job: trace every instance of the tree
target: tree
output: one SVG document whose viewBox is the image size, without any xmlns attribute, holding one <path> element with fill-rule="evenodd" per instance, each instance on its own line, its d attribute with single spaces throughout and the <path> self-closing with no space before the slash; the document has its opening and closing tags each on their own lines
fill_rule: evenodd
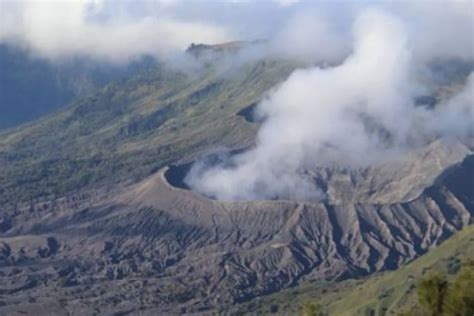
<svg viewBox="0 0 474 316">
<path fill-rule="evenodd" d="M 324 316 L 328 315 L 323 311 L 323 308 L 321 304 L 315 303 L 306 303 L 302 305 L 300 309 L 300 316 Z"/>
<path fill-rule="evenodd" d="M 433 273 L 420 281 L 417 288 L 418 299 L 421 306 L 425 308 L 428 312 L 430 316 L 439 316 L 443 315 L 444 301 L 448 288 L 448 284 L 445 278 L 441 274 L 437 273 Z"/>
<path fill-rule="evenodd" d="M 444 305 L 445 314 L 451 316 L 470 316 L 474 315 L 474 263 L 471 263 L 463 266 L 456 279 L 450 287 L 447 293 Z"/>
</svg>

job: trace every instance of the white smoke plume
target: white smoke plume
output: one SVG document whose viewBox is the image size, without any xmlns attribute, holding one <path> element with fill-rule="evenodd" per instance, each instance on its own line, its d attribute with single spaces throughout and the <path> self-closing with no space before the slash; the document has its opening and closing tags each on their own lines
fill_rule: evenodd
<svg viewBox="0 0 474 316">
<path fill-rule="evenodd" d="M 463 139 L 467 137 L 474 136 L 474 73 L 471 73 L 464 88 L 458 93 L 436 108 L 434 112 L 429 112 L 430 116 L 428 118 L 429 126 L 429 130 L 434 132 L 438 135 L 451 135 Z"/>
<path fill-rule="evenodd" d="M 257 135 L 256 147 L 215 166 L 197 163 L 185 179 L 190 187 L 209 196 L 225 200 L 287 198 L 319 199 L 320 193 L 304 171 L 328 163 L 351 164 L 367 164 L 404 149 L 419 145 L 429 136 L 451 134 L 460 135 L 472 132 L 473 99 L 472 76 L 465 90 L 435 111 L 415 106 L 414 101 L 417 86 L 412 73 L 414 68 L 412 43 L 406 24 L 394 15 L 378 10 L 369 9 L 361 12 L 353 24 L 353 52 L 341 65 L 323 69 L 317 67 L 296 71 L 258 106 L 258 111 L 266 118 Z"/>
<path fill-rule="evenodd" d="M 347 34 L 341 30 L 337 30 L 335 23 L 330 23 L 329 18 L 316 11 L 310 10 L 309 11 L 297 12 L 289 17 L 283 26 L 274 35 L 269 44 L 268 50 L 274 55 L 288 58 L 321 63 L 336 63 L 342 61 L 350 52 L 350 48 Z"/>
</svg>

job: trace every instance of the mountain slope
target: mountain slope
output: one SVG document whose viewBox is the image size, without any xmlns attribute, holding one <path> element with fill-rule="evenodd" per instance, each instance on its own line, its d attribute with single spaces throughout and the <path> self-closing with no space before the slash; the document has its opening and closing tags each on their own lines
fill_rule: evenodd
<svg viewBox="0 0 474 316">
<path fill-rule="evenodd" d="M 158 68 L 152 68 L 126 81 L 113 83 L 91 95 L 75 101 L 71 106 L 31 124 L 0 134 L 0 203 L 14 205 L 20 202 L 42 197 L 52 198 L 59 197 L 85 187 L 92 188 L 126 181 L 131 182 L 148 175 L 168 163 L 187 157 L 192 157 L 201 151 L 220 146 L 236 147 L 247 146 L 252 141 L 256 128 L 236 114 L 239 110 L 258 101 L 267 90 L 286 78 L 297 64 L 288 62 L 257 61 L 234 69 L 232 76 L 225 74 L 217 67 L 210 67 L 194 73 Z"/>
<path fill-rule="evenodd" d="M 193 73 L 164 68 L 152 68 L 125 81 L 113 83 L 43 119 L 0 134 L 0 274 L 2 279 L 0 313 L 24 312 L 28 314 L 205 313 L 224 311 L 232 306 L 309 281 L 331 283 L 397 267 L 422 255 L 470 223 L 474 212 L 473 157 L 469 143 L 453 139 L 437 139 L 419 149 L 381 164 L 362 168 L 323 167 L 308 171 L 326 192 L 327 199 L 317 202 L 279 200 L 229 202 L 215 201 L 169 184 L 170 170 L 178 170 L 198 157 L 221 146 L 236 150 L 252 146 L 258 125 L 245 115 L 267 91 L 286 78 L 299 64 L 287 61 L 256 60 L 223 68 L 210 64 Z"/>
<path fill-rule="evenodd" d="M 408 310 L 417 303 L 416 285 L 420 278 L 432 272 L 441 272 L 451 279 L 455 277 L 462 263 L 474 260 L 474 226 L 470 225 L 424 255 L 394 271 L 376 274 L 364 279 L 346 281 L 334 284 L 320 283 L 306 283 L 301 286 L 243 305 L 233 311 L 259 313 L 257 314 L 269 313 L 272 309 L 282 314 L 291 313 L 297 313 L 298 307 L 306 303 L 312 302 L 321 304 L 330 315 L 395 315 L 404 310 Z"/>
<path fill-rule="evenodd" d="M 414 199 L 406 202 L 381 204 L 354 204 L 306 203 L 287 201 L 222 202 L 210 200 L 188 191 L 171 187 L 166 181 L 161 170 L 149 178 L 122 190 L 83 200 L 67 200 L 20 211 L 0 240 L 7 254 L 3 260 L 5 311 L 20 308 L 30 309 L 39 306 L 48 312 L 59 307 L 52 301 L 52 293 L 69 303 L 61 307 L 61 312 L 86 313 L 92 309 L 105 313 L 145 310 L 151 313 L 202 312 L 225 308 L 311 280 L 332 282 L 350 277 L 358 277 L 386 269 L 393 269 L 423 254 L 468 224 L 472 219 L 474 196 L 471 187 L 457 185 L 472 180 L 474 171 L 473 156 L 462 146 L 454 147 L 443 141 L 437 141 L 411 159 L 425 159 L 432 155 L 440 157 L 456 148 L 462 162 L 451 166 L 448 175 L 441 172 L 448 167 L 430 170 L 438 176 Z M 34 304 L 25 303 L 25 296 L 34 298 Z"/>
<path fill-rule="evenodd" d="M 432 271 L 439 271 L 451 275 L 455 274 L 460 267 L 461 262 L 469 261 L 474 259 L 474 228 L 472 225 L 467 227 L 427 254 L 407 265 L 400 268 L 393 272 L 389 272 L 372 278 L 362 284 L 351 291 L 337 296 L 341 298 L 335 302 L 335 298 L 329 298 L 334 303 L 330 304 L 329 310 L 335 315 L 364 315 L 370 310 L 376 311 L 376 315 L 381 315 L 383 310 L 385 313 L 398 312 L 411 308 L 415 304 L 417 300 L 415 288 L 417 283 L 422 276 Z"/>
</svg>

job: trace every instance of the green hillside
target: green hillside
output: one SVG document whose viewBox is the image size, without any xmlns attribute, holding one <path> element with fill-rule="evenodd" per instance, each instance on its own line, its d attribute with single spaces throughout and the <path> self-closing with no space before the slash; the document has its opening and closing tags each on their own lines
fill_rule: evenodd
<svg viewBox="0 0 474 316">
<path fill-rule="evenodd" d="M 189 157 L 209 147 L 222 146 L 235 147 L 250 142 L 257 128 L 235 113 L 259 100 L 266 91 L 286 78 L 298 65 L 292 62 L 276 61 L 256 61 L 223 71 L 220 67 L 214 66 L 186 72 L 155 67 L 124 81 L 112 83 L 90 95 L 76 101 L 72 105 L 49 116 L 34 122 L 0 134 L 0 205 L 12 205 L 41 198 L 49 199 L 78 191 L 82 189 L 123 182 L 135 182 L 174 160 Z"/>
</svg>

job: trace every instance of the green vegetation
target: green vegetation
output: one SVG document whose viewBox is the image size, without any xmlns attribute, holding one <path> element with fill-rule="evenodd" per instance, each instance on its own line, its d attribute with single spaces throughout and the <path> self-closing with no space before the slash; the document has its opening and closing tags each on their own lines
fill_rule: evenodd
<svg viewBox="0 0 474 316">
<path fill-rule="evenodd" d="M 434 273 L 421 279 L 417 286 L 417 294 L 419 306 L 415 306 L 411 310 L 398 314 L 401 315 L 415 315 L 438 316 L 469 316 L 474 315 L 474 263 L 470 262 L 465 264 L 461 271 L 457 276 L 454 281 L 449 282 L 445 276 L 439 273 Z"/>
<path fill-rule="evenodd" d="M 431 276 L 425 277 L 421 279 L 417 286 L 417 293 L 419 304 L 433 316 L 438 316 L 443 315 L 443 311 L 444 307 L 443 301 L 446 295 L 448 288 L 448 283 L 444 276 L 438 273 L 433 273 Z"/>
<path fill-rule="evenodd" d="M 312 302 L 308 302 L 302 305 L 301 304 L 300 310 L 299 312 L 300 316 L 327 316 L 327 314 L 324 310 L 323 306 L 320 304 Z"/>
<path fill-rule="evenodd" d="M 458 275 L 454 283 L 450 287 L 445 299 L 445 312 L 449 315 L 460 315 L 465 316 L 470 315 L 474 315 L 474 263 L 470 262 Z"/>
<path fill-rule="evenodd" d="M 110 188 L 119 183 L 132 183 L 145 177 L 167 164 L 181 159 L 190 160 L 203 151 L 218 146 L 236 147 L 251 144 L 257 127 L 235 114 L 240 110 L 257 101 L 273 86 L 284 79 L 298 66 L 294 63 L 281 61 L 257 61 L 230 70 L 223 74 L 220 68 L 210 66 L 193 74 L 162 68 L 152 68 L 125 81 L 111 83 L 91 95 L 75 101 L 72 105 L 38 121 L 0 133 L 0 203 L 7 211 L 19 204 L 30 203 L 78 193 L 82 190 L 95 189 L 102 187 Z"/>
</svg>

